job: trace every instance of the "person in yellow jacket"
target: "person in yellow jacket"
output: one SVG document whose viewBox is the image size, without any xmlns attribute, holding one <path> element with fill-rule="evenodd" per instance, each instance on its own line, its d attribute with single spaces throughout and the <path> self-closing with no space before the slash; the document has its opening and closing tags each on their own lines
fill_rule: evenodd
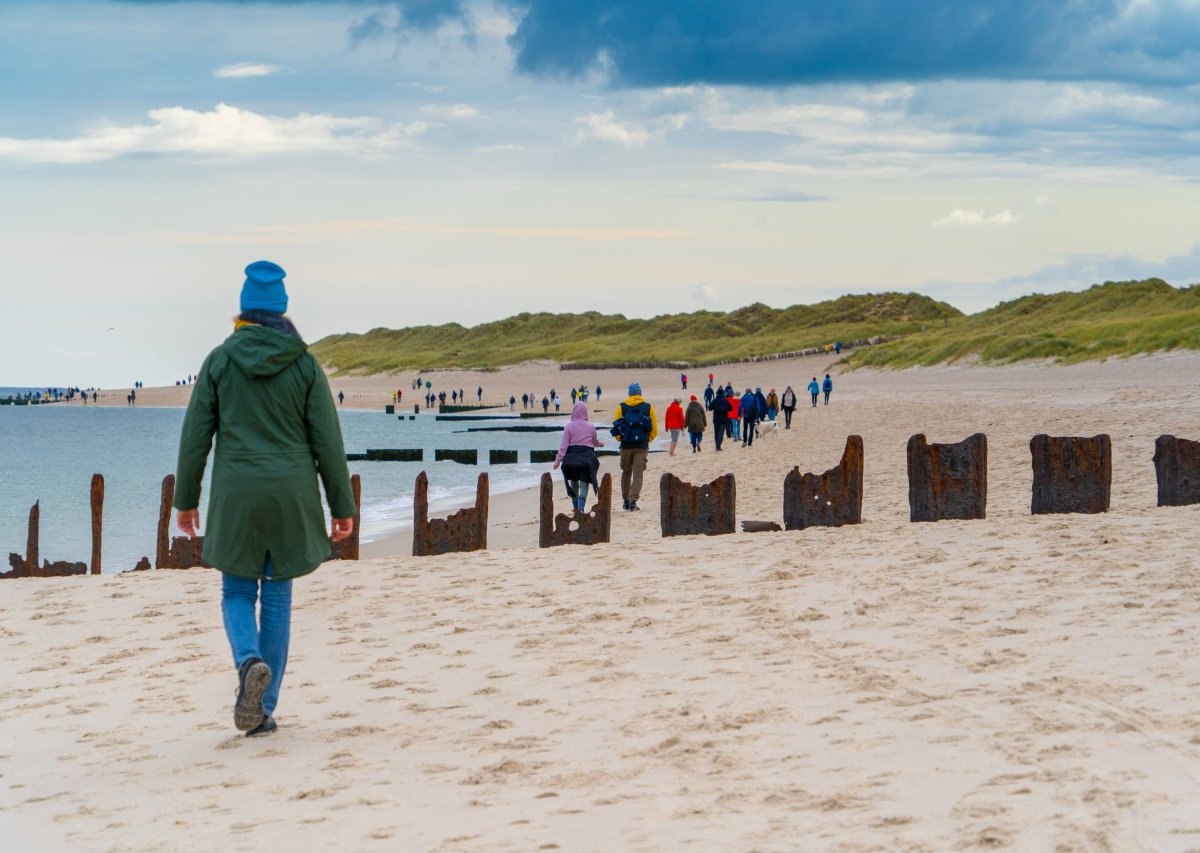
<svg viewBox="0 0 1200 853">
<path fill-rule="evenodd" d="M 654 408 L 642 396 L 642 390 L 639 383 L 635 382 L 628 387 L 628 395 L 615 409 L 612 435 L 620 441 L 621 490 L 623 501 L 623 510 L 638 511 L 637 501 L 640 495 L 644 472 L 647 464 L 649 444 L 657 437 L 657 418 Z"/>
</svg>

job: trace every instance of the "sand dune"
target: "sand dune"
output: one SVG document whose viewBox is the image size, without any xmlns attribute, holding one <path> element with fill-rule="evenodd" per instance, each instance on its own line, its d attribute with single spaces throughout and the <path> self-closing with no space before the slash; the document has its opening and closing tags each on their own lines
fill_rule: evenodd
<svg viewBox="0 0 1200 853">
<path fill-rule="evenodd" d="M 800 410 L 795 427 L 744 449 L 653 457 L 641 514 L 616 513 L 612 545 L 536 550 L 536 495 L 513 495 L 493 522 L 492 551 L 417 560 L 403 556 L 326 567 L 297 585 L 292 654 L 275 736 L 247 741 L 231 728 L 234 679 L 219 615 L 217 578 L 203 571 L 6 582 L 0 610 L 0 829 L 12 849 L 487 849 L 937 850 L 1007 847 L 1025 850 L 1200 850 L 1200 642 L 1199 507 L 1156 509 L 1152 441 L 1162 432 L 1200 438 L 1195 356 L 1162 356 L 1078 367 L 964 368 L 843 376 L 831 406 Z M 656 477 L 667 469 L 694 483 L 736 472 L 740 518 L 779 519 L 783 476 L 793 465 L 817 472 L 836 464 L 847 433 L 863 434 L 867 453 L 863 525 L 789 533 L 659 539 Z M 908 524 L 905 441 L 918 430 L 939 442 L 988 433 L 991 486 L 987 521 Z M 1113 510 L 1104 516 L 1030 516 L 1029 437 L 1037 432 L 1113 436 Z M 650 395 L 670 395 L 670 375 L 643 379 Z"/>
</svg>

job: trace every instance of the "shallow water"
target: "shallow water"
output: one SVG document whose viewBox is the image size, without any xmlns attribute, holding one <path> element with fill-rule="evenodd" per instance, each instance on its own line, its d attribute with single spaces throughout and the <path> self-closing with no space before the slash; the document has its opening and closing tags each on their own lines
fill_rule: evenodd
<svg viewBox="0 0 1200 853">
<path fill-rule="evenodd" d="M 43 559 L 87 561 L 91 552 L 89 490 L 92 473 L 105 475 L 103 566 L 105 573 L 130 569 L 143 556 L 153 557 L 162 477 L 174 471 L 184 409 L 50 406 L 0 407 L 0 569 L 7 570 L 7 553 L 25 551 L 28 511 L 33 502 L 41 500 L 40 550 Z M 439 509 L 472 502 L 478 473 L 488 470 L 492 495 L 533 485 L 550 466 L 528 464 L 529 449 L 557 449 L 560 433 L 465 432 L 470 426 L 501 426 L 504 421 L 438 422 L 429 414 L 410 421 L 376 412 L 342 411 L 340 417 L 347 452 L 360 453 L 369 448 L 420 448 L 431 461 L 434 449 L 478 449 L 482 467 L 427 461 L 422 463 L 350 462 L 350 471 L 361 475 L 363 486 L 363 539 L 370 540 L 411 524 L 414 482 L 421 469 L 429 474 L 431 500 Z M 489 449 L 518 450 L 520 464 L 487 467 Z M 535 419 L 535 425 L 562 425 L 564 419 Z M 201 500 L 202 521 L 207 505 Z"/>
</svg>

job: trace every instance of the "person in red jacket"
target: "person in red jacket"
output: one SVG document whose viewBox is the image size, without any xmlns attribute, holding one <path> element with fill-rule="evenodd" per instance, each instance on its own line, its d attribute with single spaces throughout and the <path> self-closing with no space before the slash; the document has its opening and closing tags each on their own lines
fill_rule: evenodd
<svg viewBox="0 0 1200 853">
<path fill-rule="evenodd" d="M 670 444 L 669 455 L 674 457 L 678 440 L 681 432 L 685 426 L 685 419 L 680 397 L 675 397 L 667 409 L 665 415 L 665 429 L 670 433 Z"/>
</svg>

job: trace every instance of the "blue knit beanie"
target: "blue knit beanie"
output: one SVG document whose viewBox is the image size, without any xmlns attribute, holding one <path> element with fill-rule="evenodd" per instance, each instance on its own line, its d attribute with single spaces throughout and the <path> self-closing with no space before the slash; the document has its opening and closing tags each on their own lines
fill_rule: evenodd
<svg viewBox="0 0 1200 853">
<path fill-rule="evenodd" d="M 642 393 L 642 389 L 639 383 L 635 382 L 628 385 L 628 396 L 640 396 Z"/>
<path fill-rule="evenodd" d="M 245 268 L 246 277 L 240 296 L 240 311 L 259 310 L 282 314 L 287 312 L 288 298 L 283 280 L 287 273 L 278 265 L 266 260 L 252 263 Z"/>
</svg>

